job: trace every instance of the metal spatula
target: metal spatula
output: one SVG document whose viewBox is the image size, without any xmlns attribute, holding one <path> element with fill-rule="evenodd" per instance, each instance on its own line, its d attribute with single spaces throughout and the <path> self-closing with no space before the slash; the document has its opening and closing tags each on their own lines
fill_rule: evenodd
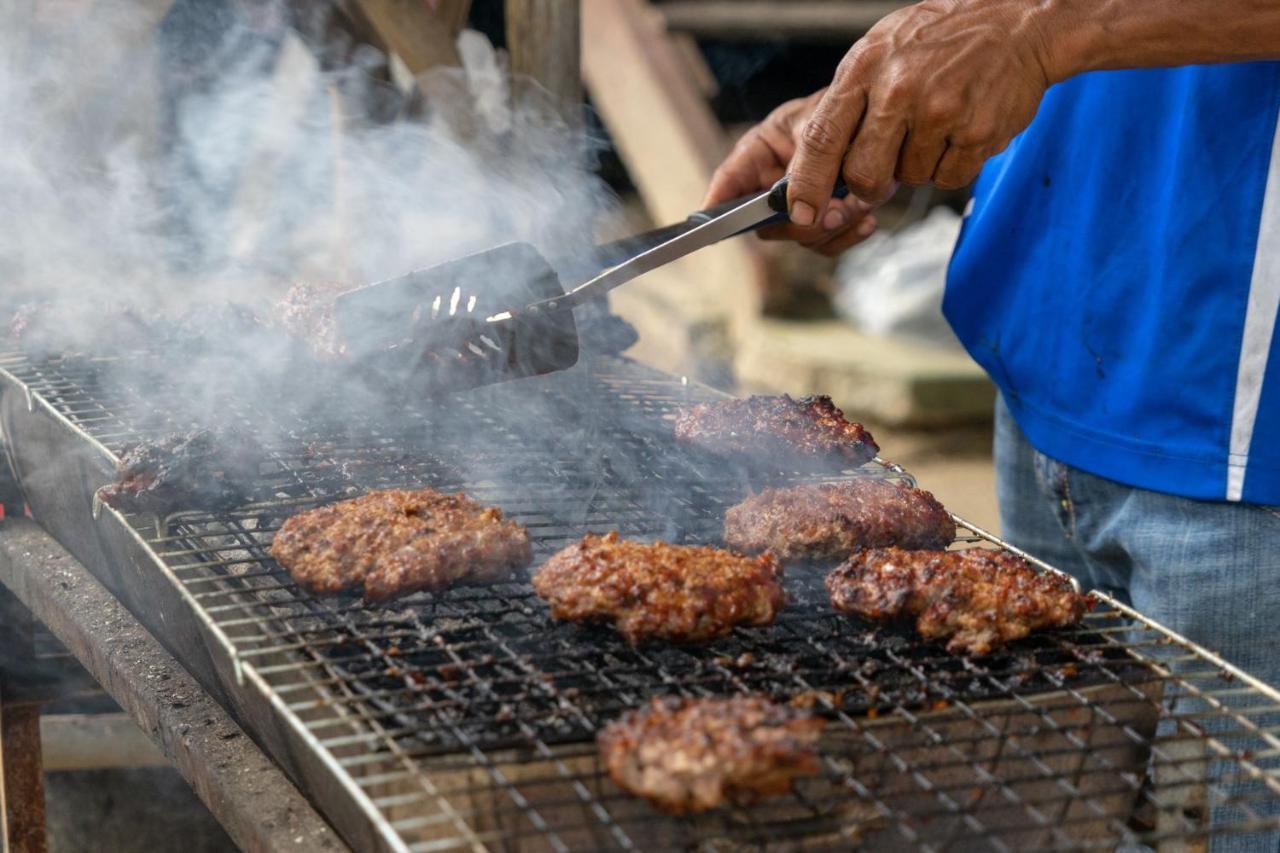
<svg viewBox="0 0 1280 853">
<path fill-rule="evenodd" d="M 529 243 L 509 243 L 436 266 L 340 294 L 335 305 L 335 326 L 352 362 L 377 373 L 388 384 L 436 390 L 450 390 L 554 372 L 574 366 L 579 356 L 578 331 L 571 309 L 638 276 L 723 239 L 785 219 L 787 186 L 785 177 L 766 192 L 738 199 L 692 215 L 684 222 L 597 247 L 592 266 L 604 271 L 566 292 L 555 268 Z M 840 185 L 834 195 L 843 196 L 847 190 Z"/>
</svg>

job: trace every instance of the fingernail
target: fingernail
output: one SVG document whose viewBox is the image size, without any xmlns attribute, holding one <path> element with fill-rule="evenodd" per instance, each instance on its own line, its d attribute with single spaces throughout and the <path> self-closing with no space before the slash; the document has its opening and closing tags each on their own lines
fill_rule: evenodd
<svg viewBox="0 0 1280 853">
<path fill-rule="evenodd" d="M 822 224 L 824 229 L 830 231 L 835 230 L 843 226 L 846 222 L 846 217 L 842 210 L 834 206 L 825 213 Z"/>
<path fill-rule="evenodd" d="M 877 223 L 874 217 L 867 217 L 858 225 L 857 230 L 858 236 L 866 237 L 871 235 L 877 227 Z"/>
<path fill-rule="evenodd" d="M 793 224 L 804 227 L 812 226 L 816 218 L 816 211 L 812 206 L 803 201 L 797 201 L 792 204 L 790 218 Z"/>
</svg>

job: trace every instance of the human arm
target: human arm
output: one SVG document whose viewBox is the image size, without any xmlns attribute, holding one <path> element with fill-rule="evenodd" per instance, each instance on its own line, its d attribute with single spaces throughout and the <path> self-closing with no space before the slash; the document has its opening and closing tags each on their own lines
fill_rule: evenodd
<svg viewBox="0 0 1280 853">
<path fill-rule="evenodd" d="M 928 0 L 887 16 L 850 50 L 837 70 L 832 85 L 819 96 L 801 130 L 789 168 L 791 220 L 799 227 L 822 220 L 832 182 L 841 171 L 854 194 L 872 206 L 882 203 L 900 182 L 954 188 L 970 183 L 984 163 L 1030 123 L 1048 86 L 1086 71 L 1280 58 L 1280 3 L 1271 0 Z"/>
<path fill-rule="evenodd" d="M 709 207 L 734 198 L 767 189 L 785 174 L 798 145 L 800 132 L 826 89 L 809 96 L 785 103 L 741 137 L 730 154 L 714 175 L 703 205 Z M 832 199 L 821 221 L 805 228 L 789 223 L 762 229 L 758 232 L 762 238 L 794 241 L 825 255 L 834 256 L 871 235 L 877 223 L 869 205 L 852 195 L 842 199 Z"/>
</svg>

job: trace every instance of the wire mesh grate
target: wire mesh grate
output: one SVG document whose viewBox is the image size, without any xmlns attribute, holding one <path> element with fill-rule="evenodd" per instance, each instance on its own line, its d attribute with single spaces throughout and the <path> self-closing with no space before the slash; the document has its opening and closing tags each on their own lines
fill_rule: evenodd
<svg viewBox="0 0 1280 853">
<path fill-rule="evenodd" d="M 788 606 L 775 623 L 700 646 L 627 645 L 612 630 L 555 624 L 523 576 L 494 586 L 421 594 L 375 609 L 351 598 L 317 599 L 300 592 L 265 550 L 284 518 L 298 510 L 375 488 L 428 486 L 464 490 L 529 527 L 538 560 L 591 531 L 678 542 L 718 543 L 725 509 L 763 482 L 806 480 L 798 473 L 746 471 L 674 447 L 669 432 L 675 410 L 714 393 L 622 359 L 598 359 L 565 374 L 454 396 L 425 405 L 320 418 L 313 412 L 261 411 L 245 399 L 230 407 L 232 417 L 264 433 L 267 451 L 251 503 L 225 513 L 189 511 L 126 518 L 249 673 L 304 727 L 386 819 L 390 846 L 406 849 L 846 849 L 853 844 L 902 849 L 1091 849 L 1245 835 L 1254 840 L 1280 837 L 1280 699 L 1269 690 L 1106 597 L 1079 628 L 1032 637 L 986 658 L 955 657 L 903 630 L 876 628 L 829 608 L 819 566 L 787 570 Z M 823 771 L 786 797 L 687 818 L 665 817 L 610 783 L 595 756 L 594 735 L 607 721 L 659 694 L 706 696 L 758 691 L 808 707 L 830 721 L 822 741 Z M 112 453 L 140 437 L 186 425 L 164 404 L 184 389 L 149 387 L 144 393 L 102 382 L 107 360 L 33 361 L 0 357 L 1 368 Z M 906 471 L 878 462 L 840 475 L 910 479 Z M 958 541 L 999 544 L 999 539 L 959 521 Z"/>
</svg>

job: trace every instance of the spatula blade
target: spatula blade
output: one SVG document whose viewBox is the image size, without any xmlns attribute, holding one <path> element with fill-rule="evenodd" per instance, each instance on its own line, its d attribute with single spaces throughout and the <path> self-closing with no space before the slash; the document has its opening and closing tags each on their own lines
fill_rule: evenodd
<svg viewBox="0 0 1280 853">
<path fill-rule="evenodd" d="M 336 299 L 334 319 L 338 335 L 352 361 L 376 373 L 383 382 L 427 390 L 451 390 L 553 372 L 573 366 L 578 359 L 578 333 L 571 310 L 519 317 L 500 322 L 487 322 L 487 318 L 509 309 L 565 293 L 554 268 L 528 243 L 510 243 L 342 294 Z"/>
</svg>

